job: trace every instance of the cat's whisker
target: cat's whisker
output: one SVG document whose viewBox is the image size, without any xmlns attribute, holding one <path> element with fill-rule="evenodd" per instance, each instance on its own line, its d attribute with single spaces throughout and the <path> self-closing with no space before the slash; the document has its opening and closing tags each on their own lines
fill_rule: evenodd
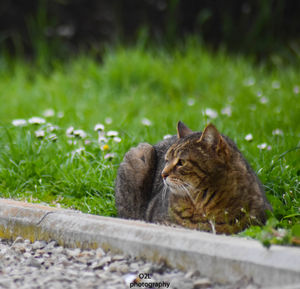
<svg viewBox="0 0 300 289">
<path fill-rule="evenodd" d="M 177 183 L 176 181 L 175 187 L 172 183 L 169 184 L 171 191 L 172 191 L 176 194 L 187 196 L 193 204 L 195 207 L 196 203 L 196 202 L 190 193 L 193 189 L 193 186 L 188 183 L 182 183 L 180 180 L 176 179 Z"/>
<path fill-rule="evenodd" d="M 196 203 L 193 197 L 191 196 L 190 191 L 188 188 L 188 187 L 192 187 L 188 185 L 190 184 L 185 184 L 187 183 L 181 185 L 181 189 L 184 191 L 191 201 L 195 207 Z"/>
<path fill-rule="evenodd" d="M 168 186 L 165 184 L 163 188 L 162 195 L 162 200 L 163 202 L 166 198 L 166 197 Z"/>
</svg>

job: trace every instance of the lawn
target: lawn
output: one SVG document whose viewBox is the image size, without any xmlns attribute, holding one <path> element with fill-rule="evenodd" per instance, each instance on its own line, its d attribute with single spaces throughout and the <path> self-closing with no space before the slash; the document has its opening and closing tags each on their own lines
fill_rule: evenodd
<svg viewBox="0 0 300 289">
<path fill-rule="evenodd" d="M 300 69 L 285 67 L 269 69 L 263 65 L 255 65 L 248 59 L 237 56 L 230 56 L 224 52 L 212 53 L 195 43 L 190 42 L 182 49 L 165 50 L 130 48 L 116 48 L 105 53 L 101 62 L 90 56 L 82 55 L 67 61 L 53 61 L 53 67 L 48 71 L 23 60 L 8 61 L 0 58 L 0 193 L 2 197 L 35 202 L 44 202 L 52 205 L 77 209 L 87 213 L 109 216 L 115 216 L 114 197 L 114 181 L 119 163 L 127 150 L 141 142 L 156 143 L 168 134 L 175 134 L 177 121 L 181 120 L 194 130 L 202 130 L 208 122 L 214 123 L 220 131 L 234 140 L 254 169 L 263 183 L 269 200 L 275 210 L 263 230 L 256 227 L 250 228 L 243 235 L 252 236 L 264 241 L 266 245 L 270 243 L 297 243 L 300 232 L 300 149 Z M 104 132 L 100 126 L 94 127 L 98 124 L 104 124 Z"/>
</svg>

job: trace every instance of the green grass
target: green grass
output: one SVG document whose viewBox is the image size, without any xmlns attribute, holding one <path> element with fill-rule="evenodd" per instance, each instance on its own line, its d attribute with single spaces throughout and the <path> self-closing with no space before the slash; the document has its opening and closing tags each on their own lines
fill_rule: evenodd
<svg viewBox="0 0 300 289">
<path fill-rule="evenodd" d="M 151 50 L 147 51 L 136 48 L 120 48 L 105 54 L 101 64 L 91 57 L 81 56 L 65 63 L 56 62 L 50 72 L 39 69 L 32 64 L 19 60 L 11 62 L 0 59 L 0 193 L 2 197 L 41 202 L 75 208 L 88 213 L 112 216 L 116 215 L 114 204 L 114 181 L 119 163 L 127 150 L 141 142 L 157 143 L 165 134 L 175 134 L 176 121 L 181 120 L 194 130 L 202 130 L 209 121 L 213 122 L 221 132 L 234 140 L 259 176 L 265 187 L 267 196 L 275 210 L 264 229 L 253 227 L 242 234 L 263 240 L 266 245 L 273 243 L 296 243 L 300 234 L 300 181 L 300 142 L 300 70 L 287 67 L 270 71 L 263 66 L 254 66 L 249 59 L 230 56 L 222 52 L 213 54 L 196 44 L 190 43 L 181 49 L 175 49 L 171 52 Z M 56 132 L 46 132 L 45 138 L 39 139 L 34 135 L 37 129 L 46 130 L 47 124 L 16 127 L 11 124 L 14 119 L 28 119 L 34 116 L 43 116 L 43 112 L 50 108 L 56 112 L 54 116 L 45 118 L 47 122 L 60 127 Z M 108 144 L 109 150 L 103 151 L 97 141 L 98 135 L 93 129 L 96 123 L 106 124 L 105 130 L 117 130 L 122 141 L 118 143 L 111 139 Z M 66 136 L 66 129 L 71 126 L 84 130 L 88 135 L 86 139 L 75 138 L 71 139 Z M 208 107 L 219 113 L 215 119 L 211 119 L 203 113 Z M 224 107 L 231 107 L 231 116 L 220 113 Z M 144 126 L 141 121 L 144 117 L 152 121 L 152 126 Z M 266 142 L 270 149 L 260 149 L 256 146 Z M 245 141 L 245 136 L 250 133 L 254 136 L 251 142 Z M 284 135 L 272 135 L 274 129 L 280 129 Z M 115 153 L 114 159 L 105 159 L 106 153 Z M 58 136 L 55 142 L 47 137 L 53 133 Z M 109 116 L 114 121 L 110 124 L 104 123 Z M 58 117 L 58 112 L 63 112 L 63 117 Z M 192 99 L 195 105 L 187 105 Z M 83 151 L 75 152 L 83 146 Z"/>
</svg>

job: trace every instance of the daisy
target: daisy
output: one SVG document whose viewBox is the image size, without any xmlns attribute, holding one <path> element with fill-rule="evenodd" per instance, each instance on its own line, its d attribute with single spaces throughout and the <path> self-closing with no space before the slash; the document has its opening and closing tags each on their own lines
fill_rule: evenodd
<svg viewBox="0 0 300 289">
<path fill-rule="evenodd" d="M 74 130 L 73 133 L 75 136 L 76 137 L 83 138 L 81 139 L 86 138 L 87 135 L 86 132 L 80 129 L 76 130 Z"/>
<path fill-rule="evenodd" d="M 38 138 L 43 138 L 45 135 L 45 131 L 43 130 L 39 130 L 35 131 L 35 136 Z"/>
<path fill-rule="evenodd" d="M 193 106 L 195 103 L 195 99 L 191 98 L 190 97 L 187 101 L 188 106 Z"/>
<path fill-rule="evenodd" d="M 53 125 L 49 123 L 47 126 L 47 132 L 51 132 L 59 130 L 59 127 L 55 125 Z"/>
<path fill-rule="evenodd" d="M 267 144 L 265 143 L 264 143 L 257 145 L 257 149 L 258 148 L 263 150 L 267 148 Z"/>
<path fill-rule="evenodd" d="M 261 103 L 264 104 L 268 103 L 269 102 L 268 98 L 264 97 L 263 96 L 260 100 Z"/>
<path fill-rule="evenodd" d="M 245 140 L 249 142 L 253 140 L 253 135 L 250 133 L 245 136 Z"/>
<path fill-rule="evenodd" d="M 105 134 L 109 137 L 114 137 L 118 136 L 119 133 L 116 131 L 111 130 L 109 131 Z"/>
<path fill-rule="evenodd" d="M 109 153 L 105 155 L 104 158 L 105 159 L 110 159 L 108 160 L 115 158 L 116 156 L 116 154 L 114 153 Z"/>
<path fill-rule="evenodd" d="M 17 126 L 26 126 L 27 125 L 27 121 L 23 119 L 16 119 L 12 121 L 12 125 L 19 127 Z"/>
<path fill-rule="evenodd" d="M 100 124 L 96 124 L 94 127 L 94 131 L 100 132 L 98 131 L 104 131 L 105 128 L 103 124 L 99 123 Z"/>
<path fill-rule="evenodd" d="M 172 137 L 172 135 L 170 134 L 168 134 L 163 137 L 164 140 Z"/>
<path fill-rule="evenodd" d="M 81 147 L 71 152 L 73 158 L 76 154 L 78 155 L 82 154 L 84 152 L 85 148 L 83 147 Z"/>
<path fill-rule="evenodd" d="M 113 141 L 116 141 L 114 142 L 119 143 L 123 140 L 121 138 L 116 136 L 116 137 L 113 138 Z"/>
<path fill-rule="evenodd" d="M 53 133 L 49 135 L 48 138 L 50 140 L 54 142 L 57 141 L 57 135 Z"/>
<path fill-rule="evenodd" d="M 226 115 L 229 117 L 232 115 L 232 110 L 230 106 L 228 106 L 226 107 L 221 110 L 221 114 Z"/>
<path fill-rule="evenodd" d="M 67 137 L 74 137 L 74 127 L 73 126 L 69 127 L 66 131 L 66 133 Z"/>
<path fill-rule="evenodd" d="M 101 150 L 106 151 L 107 149 L 108 151 L 110 147 L 106 144 L 105 143 L 102 147 L 101 145 Z"/>
<path fill-rule="evenodd" d="M 272 131 L 272 135 L 278 135 L 282 136 L 283 135 L 283 131 L 282 130 L 277 128 L 278 129 L 276 129 Z"/>
<path fill-rule="evenodd" d="M 76 145 L 77 143 L 77 141 L 75 140 L 69 140 L 67 141 L 69 145 Z"/>
<path fill-rule="evenodd" d="M 108 142 L 108 139 L 105 137 L 101 135 L 98 137 L 98 142 L 99 144 L 103 144 L 104 142 L 104 144 Z"/>
<path fill-rule="evenodd" d="M 110 123 L 111 125 L 113 121 L 112 118 L 108 117 L 105 119 L 105 123 L 109 125 Z"/>
<path fill-rule="evenodd" d="M 211 117 L 209 118 L 214 119 L 218 117 L 218 114 L 215 110 L 209 108 L 205 109 L 205 112 L 204 112 L 206 116 Z"/>
<path fill-rule="evenodd" d="M 58 118 L 63 118 L 64 116 L 64 112 L 58 112 L 57 115 Z"/>
<path fill-rule="evenodd" d="M 48 117 L 53 117 L 55 115 L 55 111 L 52 109 L 47 109 L 43 112 L 43 116 L 47 118 Z"/>
<path fill-rule="evenodd" d="M 152 123 L 149 119 L 145 118 L 144 117 L 141 121 L 141 123 L 145 126 L 151 126 L 152 124 Z"/>
<path fill-rule="evenodd" d="M 33 117 L 31 118 L 27 121 L 31 124 L 42 124 L 46 123 L 45 119 L 38 117 Z"/>
</svg>

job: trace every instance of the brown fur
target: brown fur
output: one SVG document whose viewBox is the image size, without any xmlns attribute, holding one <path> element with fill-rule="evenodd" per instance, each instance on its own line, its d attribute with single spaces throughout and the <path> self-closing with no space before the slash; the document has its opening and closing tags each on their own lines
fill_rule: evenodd
<svg viewBox="0 0 300 289">
<path fill-rule="evenodd" d="M 119 170 L 116 185 L 116 203 L 120 217 L 138 219 L 143 219 L 153 222 L 172 223 L 189 228 L 226 234 L 237 233 L 252 224 L 260 225 L 264 223 L 266 219 L 265 211 L 272 209 L 265 197 L 261 184 L 256 176 L 233 142 L 225 136 L 221 135 L 213 125 L 208 125 L 202 133 L 194 133 L 179 121 L 177 129 L 177 136 L 162 142 L 153 147 L 146 144 L 142 144 L 127 153 Z"/>
</svg>

